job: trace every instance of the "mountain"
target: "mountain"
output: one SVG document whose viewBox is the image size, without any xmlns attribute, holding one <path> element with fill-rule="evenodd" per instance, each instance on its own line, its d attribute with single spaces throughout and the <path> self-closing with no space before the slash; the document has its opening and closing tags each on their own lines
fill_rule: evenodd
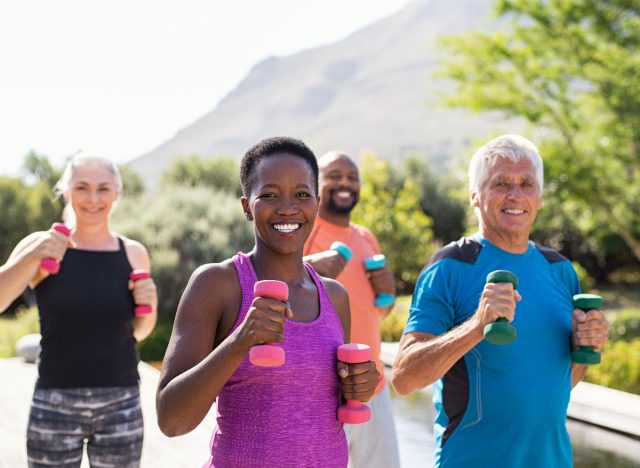
<svg viewBox="0 0 640 468">
<path fill-rule="evenodd" d="M 462 156 L 468 157 L 471 144 L 493 132 L 512 130 L 498 116 L 470 115 L 466 111 L 441 108 L 439 95 L 452 85 L 434 77 L 441 51 L 437 39 L 443 35 L 458 34 L 467 30 L 487 27 L 490 0 L 415 0 L 399 12 L 366 27 L 339 42 L 303 51 L 287 57 L 271 57 L 254 66 L 244 80 L 211 111 L 150 152 L 132 161 L 129 166 L 144 175 L 150 189 L 156 187 L 160 174 L 172 160 L 182 155 L 197 154 L 206 157 L 225 155 L 239 159 L 249 147 L 265 137 L 279 135 L 293 136 L 306 142 L 318 156 L 331 149 L 341 149 L 357 157 L 367 150 L 393 161 L 409 154 L 425 156 L 435 166 L 445 169 Z"/>
</svg>

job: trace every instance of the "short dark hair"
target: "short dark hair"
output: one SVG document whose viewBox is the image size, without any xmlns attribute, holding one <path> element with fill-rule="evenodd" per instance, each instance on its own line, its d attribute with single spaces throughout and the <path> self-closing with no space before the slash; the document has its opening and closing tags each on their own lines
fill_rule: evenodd
<svg viewBox="0 0 640 468">
<path fill-rule="evenodd" d="M 315 190 L 317 195 L 319 189 L 318 184 L 319 172 L 316 157 L 311 149 L 301 140 L 289 137 L 273 137 L 264 139 L 249 149 L 242 158 L 240 165 L 240 181 L 243 193 L 245 197 L 250 196 L 256 167 L 261 160 L 267 157 L 280 153 L 287 153 L 299 157 L 307 162 L 313 174 Z"/>
</svg>

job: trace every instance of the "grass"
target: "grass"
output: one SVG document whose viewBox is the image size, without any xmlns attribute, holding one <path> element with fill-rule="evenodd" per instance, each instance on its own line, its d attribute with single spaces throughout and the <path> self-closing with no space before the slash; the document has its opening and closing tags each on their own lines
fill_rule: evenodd
<svg viewBox="0 0 640 468">
<path fill-rule="evenodd" d="M 40 328 L 39 323 L 37 309 L 32 308 L 28 309 L 21 309 L 13 316 L 0 315 L 0 358 L 12 357 L 15 356 L 15 344 L 22 336 L 33 333 L 39 333 Z"/>
</svg>

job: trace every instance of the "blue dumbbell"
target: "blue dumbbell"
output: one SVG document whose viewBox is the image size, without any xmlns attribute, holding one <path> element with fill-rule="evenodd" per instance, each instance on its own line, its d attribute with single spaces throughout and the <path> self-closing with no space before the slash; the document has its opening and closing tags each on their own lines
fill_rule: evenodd
<svg viewBox="0 0 640 468">
<path fill-rule="evenodd" d="M 385 255 L 381 254 L 376 254 L 364 260 L 364 266 L 367 271 L 375 270 L 384 267 L 386 264 L 386 259 Z M 376 296 L 375 301 L 375 307 L 388 307 L 393 305 L 395 299 L 394 295 L 387 293 L 381 293 Z"/>
<path fill-rule="evenodd" d="M 336 251 L 347 261 L 351 260 L 353 256 L 353 254 L 350 248 L 345 244 L 341 242 L 337 241 L 336 241 L 331 244 L 330 249 Z"/>
</svg>

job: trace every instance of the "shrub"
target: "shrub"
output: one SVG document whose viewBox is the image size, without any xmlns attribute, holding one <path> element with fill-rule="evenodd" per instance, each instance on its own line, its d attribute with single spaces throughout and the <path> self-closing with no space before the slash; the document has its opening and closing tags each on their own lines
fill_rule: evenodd
<svg viewBox="0 0 640 468">
<path fill-rule="evenodd" d="M 614 320 L 610 325 L 609 336 L 612 341 L 631 341 L 635 339 L 640 339 L 640 310 L 627 310 L 617 313 Z"/>
<path fill-rule="evenodd" d="M 635 339 L 631 341 L 613 341 L 606 344 L 602 352 L 602 361 L 600 365 L 590 367 L 585 380 L 592 383 L 612 388 L 631 393 L 640 394 L 640 339 Z"/>
<path fill-rule="evenodd" d="M 39 333 L 40 329 L 37 309 L 35 307 L 28 309 L 21 309 L 13 316 L 0 316 L 0 358 L 11 357 L 16 356 L 15 349 L 15 344 L 22 336 L 33 333 Z"/>
<path fill-rule="evenodd" d="M 381 322 L 381 339 L 385 342 L 394 342 L 399 341 L 401 337 L 408 318 L 408 312 L 411 302 L 412 296 L 398 296 L 394 308 L 386 318 Z"/>
</svg>

